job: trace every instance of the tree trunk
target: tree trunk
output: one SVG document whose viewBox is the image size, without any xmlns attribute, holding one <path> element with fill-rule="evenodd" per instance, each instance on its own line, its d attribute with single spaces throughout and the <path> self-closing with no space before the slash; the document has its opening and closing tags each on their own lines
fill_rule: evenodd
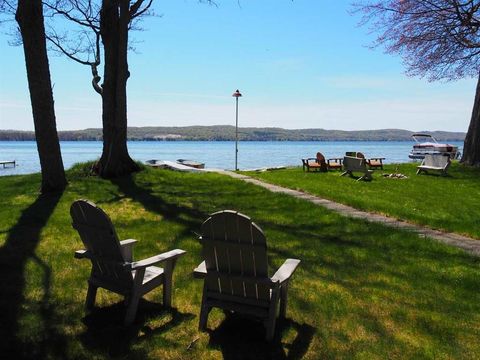
<svg viewBox="0 0 480 360">
<path fill-rule="evenodd" d="M 104 46 L 104 80 L 102 94 L 103 150 L 101 158 L 98 164 L 98 172 L 102 177 L 111 178 L 134 172 L 139 170 L 138 165 L 130 158 L 127 147 L 127 103 L 126 84 L 129 76 L 127 59 L 128 43 L 128 29 L 130 17 L 128 0 L 103 0 L 100 16 L 100 24 L 102 41 Z"/>
<path fill-rule="evenodd" d="M 469 127 L 464 143 L 464 147 L 461 162 L 467 165 L 480 166 L 480 74 L 477 82 L 476 93 L 472 113 Z"/>
<path fill-rule="evenodd" d="M 41 167 L 42 179 L 41 192 L 45 193 L 63 190 L 67 183 L 64 170 L 56 126 L 53 97 L 50 77 L 49 64 L 47 55 L 42 0 L 19 0 L 16 15 L 16 20 L 19 26 L 22 37 L 30 96 L 35 130 L 36 141 Z"/>
</svg>

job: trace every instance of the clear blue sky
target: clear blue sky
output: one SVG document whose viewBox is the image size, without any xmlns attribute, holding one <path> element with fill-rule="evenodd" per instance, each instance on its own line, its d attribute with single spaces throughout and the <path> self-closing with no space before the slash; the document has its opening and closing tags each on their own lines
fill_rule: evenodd
<svg viewBox="0 0 480 360">
<path fill-rule="evenodd" d="M 359 18 L 348 13 L 351 1 L 335 0 L 217 0 L 218 7 L 200 4 L 195 0 L 154 0 L 155 12 L 163 16 L 147 18 L 143 24 L 145 31 L 130 33 L 137 40 L 136 53 L 129 53 L 130 78 L 128 84 L 129 126 L 172 126 L 234 124 L 234 99 L 230 95 L 238 88 L 245 95 L 240 100 L 239 118 L 240 126 L 297 128 L 317 128 L 350 130 L 392 128 L 415 130 L 467 131 L 475 89 L 475 81 L 470 79 L 449 83 L 430 83 L 425 80 L 405 77 L 400 57 L 383 54 L 383 49 L 370 50 L 366 47 L 372 40 L 367 28 L 357 26 Z M 50 56 L 50 62 L 54 91 L 58 129 L 62 130 L 101 127 L 101 101 L 91 87 L 90 69 L 62 57 Z M 22 48 L 8 46 L 9 36 L 1 34 L 0 39 L 0 129 L 33 130 Z"/>
</svg>

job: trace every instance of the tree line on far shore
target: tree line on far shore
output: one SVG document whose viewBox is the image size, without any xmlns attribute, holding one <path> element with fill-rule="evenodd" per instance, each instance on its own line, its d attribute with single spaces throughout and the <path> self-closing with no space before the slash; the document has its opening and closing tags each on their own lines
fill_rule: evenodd
<svg viewBox="0 0 480 360">
<path fill-rule="evenodd" d="M 314 129 L 255 128 L 239 128 L 239 140 L 244 141 L 411 141 L 413 132 L 407 130 L 393 129 L 351 131 Z M 158 127 L 128 127 L 127 132 L 127 139 L 131 141 L 176 141 L 180 140 L 195 141 L 230 141 L 235 140 L 235 127 L 227 125 L 217 126 Z M 63 141 L 102 141 L 102 129 L 91 129 L 67 131 L 58 131 L 59 139 Z M 0 130 L 0 141 L 30 141 L 35 140 L 35 133 L 31 131 Z M 440 141 L 464 141 L 466 133 L 460 132 L 434 131 L 425 131 L 424 133 L 430 134 Z"/>
</svg>

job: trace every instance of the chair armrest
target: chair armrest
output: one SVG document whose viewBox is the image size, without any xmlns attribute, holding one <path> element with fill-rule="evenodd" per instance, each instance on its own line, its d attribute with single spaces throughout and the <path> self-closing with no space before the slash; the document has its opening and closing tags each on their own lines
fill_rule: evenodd
<svg viewBox="0 0 480 360">
<path fill-rule="evenodd" d="M 205 277 L 207 273 L 206 264 L 204 260 L 202 263 L 197 266 L 194 270 L 193 274 L 194 278 L 202 279 L 205 278 Z"/>
<path fill-rule="evenodd" d="M 74 258 L 79 259 L 87 258 L 89 259 L 91 258 L 90 254 L 88 250 L 82 249 L 83 250 L 79 250 L 75 251 L 74 256 Z"/>
<path fill-rule="evenodd" d="M 287 259 L 272 277 L 271 280 L 274 282 L 278 282 L 281 284 L 289 280 L 289 279 L 293 274 L 300 263 L 301 261 L 297 259 Z"/>
<path fill-rule="evenodd" d="M 132 246 L 139 241 L 135 240 L 136 239 L 125 239 L 127 240 L 123 240 L 119 242 L 122 247 L 127 246 Z"/>
<path fill-rule="evenodd" d="M 134 270 L 148 267 L 157 263 L 168 261 L 172 261 L 185 254 L 187 252 L 180 249 L 176 249 L 157 255 L 153 256 L 149 258 L 139 261 L 130 263 L 131 270 Z"/>
<path fill-rule="evenodd" d="M 130 262 L 134 261 L 133 260 L 133 246 L 136 244 L 137 240 L 133 239 L 128 239 L 119 242 L 121 247 L 120 249 L 123 257 L 125 261 Z"/>
</svg>

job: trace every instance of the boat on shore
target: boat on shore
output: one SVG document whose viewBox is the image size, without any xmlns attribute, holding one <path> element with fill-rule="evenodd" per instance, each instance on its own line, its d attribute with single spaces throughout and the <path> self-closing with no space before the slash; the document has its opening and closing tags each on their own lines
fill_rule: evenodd
<svg viewBox="0 0 480 360">
<path fill-rule="evenodd" d="M 452 159 L 458 159 L 461 154 L 459 151 L 457 146 L 450 144 L 439 143 L 433 136 L 429 134 L 420 133 L 416 133 L 411 135 L 415 142 L 412 149 L 408 155 L 410 159 L 424 159 L 426 154 L 435 154 L 448 155 Z"/>
<path fill-rule="evenodd" d="M 205 168 L 205 164 L 203 163 L 191 160 L 183 159 L 177 159 L 177 163 L 187 166 L 192 167 L 198 169 L 203 169 Z"/>
</svg>

